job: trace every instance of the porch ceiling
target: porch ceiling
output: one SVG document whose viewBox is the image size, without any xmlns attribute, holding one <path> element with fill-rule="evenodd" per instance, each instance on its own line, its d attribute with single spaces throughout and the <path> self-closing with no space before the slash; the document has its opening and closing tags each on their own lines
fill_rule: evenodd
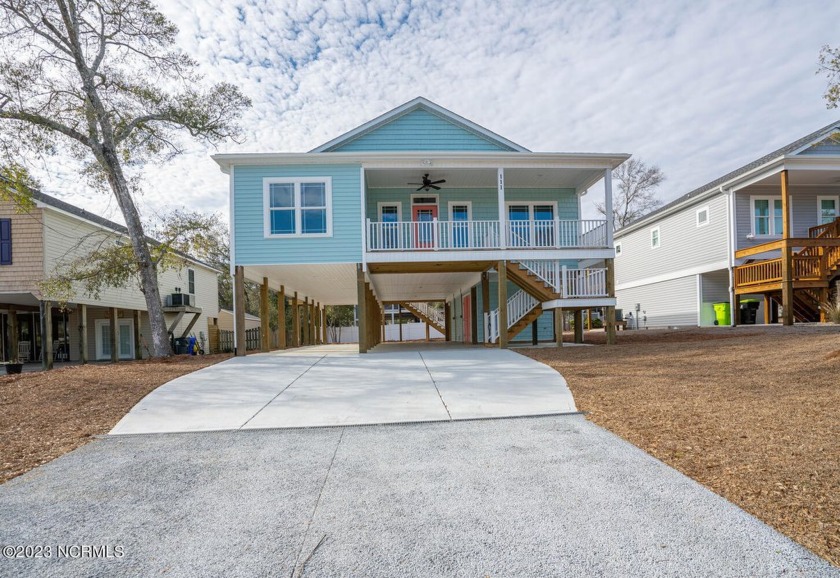
<svg viewBox="0 0 840 578">
<path fill-rule="evenodd" d="M 394 274 L 375 274 L 370 276 L 378 297 L 383 301 L 421 301 L 442 299 L 459 291 L 468 289 L 480 281 L 481 274 L 474 272 L 463 272 L 459 273 L 416 273 Z"/>
<path fill-rule="evenodd" d="M 261 284 L 264 276 L 269 279 L 269 287 L 276 292 L 283 284 L 287 296 L 291 296 L 296 290 L 300 299 L 307 297 L 325 305 L 338 305 L 355 304 L 357 300 L 356 267 L 355 263 L 337 263 L 333 264 L 301 264 L 250 266 L 245 266 L 244 271 L 246 279 Z"/>
<path fill-rule="evenodd" d="M 827 186 L 840 187 L 840 166 L 831 169 L 821 170 L 808 170 L 790 169 L 788 172 L 788 182 L 791 187 L 802 186 Z M 760 180 L 752 184 L 752 186 L 765 186 L 781 188 L 780 171 L 767 176 Z"/>
<path fill-rule="evenodd" d="M 5 305 L 9 305 L 32 306 L 37 307 L 39 303 L 38 299 L 31 293 L 0 293 L 0 308 L 4 308 Z"/>
<path fill-rule="evenodd" d="M 389 189 L 398 188 L 413 191 L 418 187 L 413 187 L 407 183 L 418 183 L 427 172 L 432 180 L 445 179 L 444 189 L 495 188 L 497 184 L 497 170 L 493 168 L 450 168 L 434 166 L 419 166 L 421 167 L 390 169 L 375 169 L 369 168 L 365 170 L 365 179 L 367 187 L 371 189 Z M 604 169 L 582 168 L 505 168 L 505 186 L 509 188 L 581 188 L 603 176 Z"/>
</svg>

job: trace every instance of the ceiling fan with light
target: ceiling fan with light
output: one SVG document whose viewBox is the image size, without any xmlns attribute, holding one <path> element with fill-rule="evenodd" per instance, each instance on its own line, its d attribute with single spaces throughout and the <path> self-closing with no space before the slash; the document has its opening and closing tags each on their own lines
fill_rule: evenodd
<svg viewBox="0 0 840 578">
<path fill-rule="evenodd" d="M 422 178 L 422 183 L 415 182 L 406 184 L 413 185 L 421 185 L 415 190 L 418 191 L 424 190 L 429 192 L 429 189 L 439 190 L 442 188 L 436 185 L 445 183 L 447 181 L 444 179 L 437 180 L 432 182 L 427 172 Z"/>
</svg>

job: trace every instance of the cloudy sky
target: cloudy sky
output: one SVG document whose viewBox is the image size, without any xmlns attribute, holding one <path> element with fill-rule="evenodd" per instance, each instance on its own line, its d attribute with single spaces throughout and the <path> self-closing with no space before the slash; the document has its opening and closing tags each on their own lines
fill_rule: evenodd
<svg viewBox="0 0 840 578">
<path fill-rule="evenodd" d="M 245 143 L 223 145 L 218 152 L 306 151 L 415 97 L 423 96 L 532 150 L 572 152 L 627 152 L 661 167 L 668 178 L 659 192 L 667 201 L 839 118 L 840 110 L 827 110 L 822 96 L 827 80 L 816 73 L 819 48 L 824 44 L 840 45 L 840 2 L 828 0 L 767 1 L 589 0 L 424 1 L 398 0 L 162 0 L 160 9 L 180 27 L 180 46 L 199 61 L 208 82 L 234 81 L 255 103 L 243 118 Z M 227 208 L 227 178 L 209 158 L 214 151 L 193 145 L 185 155 L 164 166 L 150 168 L 142 206 L 145 212 L 181 205 L 222 212 Z M 85 190 L 60 167 L 41 177 L 46 191 L 119 221 L 115 204 L 106 197 Z"/>
</svg>

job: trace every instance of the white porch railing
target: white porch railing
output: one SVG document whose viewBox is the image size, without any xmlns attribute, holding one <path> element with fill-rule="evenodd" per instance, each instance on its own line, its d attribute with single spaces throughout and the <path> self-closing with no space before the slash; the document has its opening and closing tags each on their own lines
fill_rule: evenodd
<svg viewBox="0 0 840 578">
<path fill-rule="evenodd" d="M 407 303 L 440 327 L 445 327 L 445 313 L 425 302 L 411 302 Z"/>
<path fill-rule="evenodd" d="M 537 300 L 523 290 L 519 290 L 508 299 L 507 302 L 508 329 L 525 316 L 538 304 Z M 499 338 L 499 310 L 498 308 L 486 314 L 485 323 L 487 341 L 491 343 L 497 342 Z"/>
<path fill-rule="evenodd" d="M 367 219 L 367 251 L 463 250 L 514 248 L 518 249 L 585 248 L 606 247 L 606 220 L 581 220 L 511 221 L 507 223 L 503 245 L 499 221 L 465 221 L 373 222 Z"/>
<path fill-rule="evenodd" d="M 560 265 L 560 261 L 552 260 L 524 260 L 518 262 L 551 287 L 553 291 L 566 298 L 607 297 L 606 280 L 606 269 L 595 268 L 579 269 L 571 269 Z"/>
</svg>

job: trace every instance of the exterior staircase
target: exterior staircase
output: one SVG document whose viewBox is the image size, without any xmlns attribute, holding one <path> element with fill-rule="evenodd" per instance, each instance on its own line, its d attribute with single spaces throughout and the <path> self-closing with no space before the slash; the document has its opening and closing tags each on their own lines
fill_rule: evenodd
<svg viewBox="0 0 840 578">
<path fill-rule="evenodd" d="M 507 315 L 508 321 L 506 331 L 508 341 L 512 340 L 516 335 L 540 316 L 543 312 L 540 302 L 524 290 L 519 290 L 507 299 Z M 487 321 L 487 330 L 488 342 L 497 343 L 499 339 L 499 309 L 497 308 L 489 313 Z"/>
<path fill-rule="evenodd" d="M 438 309 L 425 302 L 404 302 L 400 305 L 424 322 L 427 323 L 441 333 L 445 335 L 446 331 L 444 313 Z"/>
</svg>

